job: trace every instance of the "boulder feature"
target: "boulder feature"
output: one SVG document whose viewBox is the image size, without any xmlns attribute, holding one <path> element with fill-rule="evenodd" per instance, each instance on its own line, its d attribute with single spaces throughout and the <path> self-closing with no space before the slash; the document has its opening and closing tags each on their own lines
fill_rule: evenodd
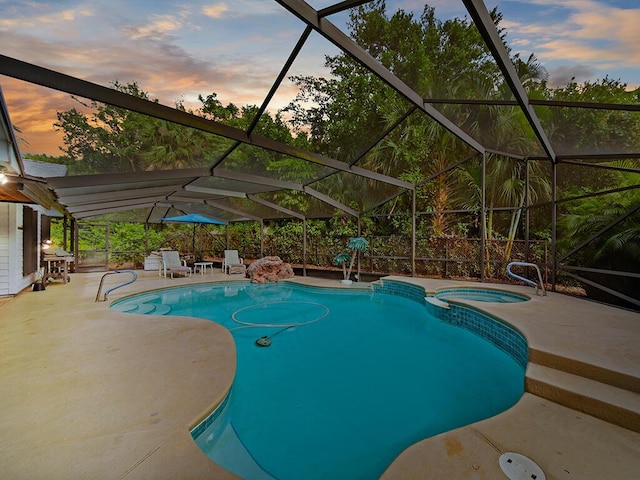
<svg viewBox="0 0 640 480">
<path fill-rule="evenodd" d="M 289 263 L 284 263 L 280 257 L 276 256 L 267 256 L 251 263 L 247 269 L 247 276 L 255 283 L 276 283 L 280 280 L 294 277 L 293 269 Z"/>
</svg>

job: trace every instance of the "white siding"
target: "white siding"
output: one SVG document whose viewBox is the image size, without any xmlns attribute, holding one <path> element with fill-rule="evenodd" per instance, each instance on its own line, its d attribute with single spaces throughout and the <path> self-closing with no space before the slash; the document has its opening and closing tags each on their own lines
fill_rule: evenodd
<svg viewBox="0 0 640 480">
<path fill-rule="evenodd" d="M 10 222 L 10 208 L 11 204 L 0 202 L 0 295 L 6 295 L 10 294 L 9 284 L 10 284 L 9 254 L 10 232 L 9 224 Z"/>
<path fill-rule="evenodd" d="M 0 295 L 15 295 L 32 284 L 33 280 L 32 275 L 23 276 L 23 233 L 22 229 L 23 221 L 23 204 L 5 203 L 0 202 Z"/>
</svg>

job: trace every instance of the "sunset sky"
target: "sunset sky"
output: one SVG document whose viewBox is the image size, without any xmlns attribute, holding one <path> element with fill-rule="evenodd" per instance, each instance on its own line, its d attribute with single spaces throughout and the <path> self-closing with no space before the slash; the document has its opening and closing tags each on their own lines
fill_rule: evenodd
<svg viewBox="0 0 640 480">
<path fill-rule="evenodd" d="M 0 0 L 0 53 L 104 85 L 135 81 L 154 98 L 167 105 L 180 101 L 193 106 L 198 95 L 216 92 L 223 103 L 260 104 L 303 30 L 304 26 L 275 2 L 268 0 L 183 1 L 155 0 L 111 0 L 107 1 L 63 0 L 38 1 Z M 640 4 L 637 0 L 513 0 L 497 2 L 510 47 L 525 58 L 533 52 L 549 72 L 551 85 L 564 85 L 572 76 L 579 82 L 607 77 L 621 80 L 634 88 L 640 85 Z M 58 154 L 59 137 L 54 131 L 55 112 L 77 106 L 67 95 L 0 76 L 0 81 L 14 125 L 21 129 L 21 152 Z M 326 75 L 323 65 L 325 54 L 336 54 L 336 49 L 314 34 L 289 74 Z M 460 0 L 437 0 L 430 2 L 440 19 L 464 16 L 466 11 Z M 425 2 L 414 0 L 388 0 L 389 12 L 401 8 L 420 14 Z M 273 109 L 285 106 L 295 95 L 295 87 L 287 82 L 272 102 Z M 310 0 L 312 7 L 321 8 L 338 1 Z M 329 19 L 339 26 L 344 26 L 345 14 Z M 486 3 L 490 10 L 495 3 Z"/>
</svg>

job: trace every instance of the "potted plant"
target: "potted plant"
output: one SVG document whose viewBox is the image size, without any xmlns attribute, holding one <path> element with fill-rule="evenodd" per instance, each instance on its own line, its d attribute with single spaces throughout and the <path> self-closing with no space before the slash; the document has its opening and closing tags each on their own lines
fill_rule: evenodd
<svg viewBox="0 0 640 480">
<path fill-rule="evenodd" d="M 340 252 L 334 259 L 334 265 L 341 265 L 343 270 L 343 279 L 341 282 L 344 284 L 350 284 L 353 282 L 350 278 L 356 258 L 357 252 L 364 252 L 368 249 L 369 243 L 364 237 L 353 237 L 349 239 L 346 248 L 352 252 Z M 347 263 L 349 263 L 349 266 L 347 270 Z"/>
</svg>

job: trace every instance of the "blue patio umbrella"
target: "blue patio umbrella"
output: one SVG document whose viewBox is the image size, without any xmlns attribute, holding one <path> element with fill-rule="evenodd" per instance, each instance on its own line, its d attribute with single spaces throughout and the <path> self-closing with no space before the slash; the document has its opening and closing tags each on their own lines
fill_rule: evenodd
<svg viewBox="0 0 640 480">
<path fill-rule="evenodd" d="M 165 217 L 161 219 L 162 222 L 193 223 L 192 251 L 193 251 L 195 255 L 195 238 L 196 226 L 204 224 L 226 225 L 227 222 L 222 221 L 205 216 L 198 213 L 191 213 L 172 217 Z"/>
</svg>

